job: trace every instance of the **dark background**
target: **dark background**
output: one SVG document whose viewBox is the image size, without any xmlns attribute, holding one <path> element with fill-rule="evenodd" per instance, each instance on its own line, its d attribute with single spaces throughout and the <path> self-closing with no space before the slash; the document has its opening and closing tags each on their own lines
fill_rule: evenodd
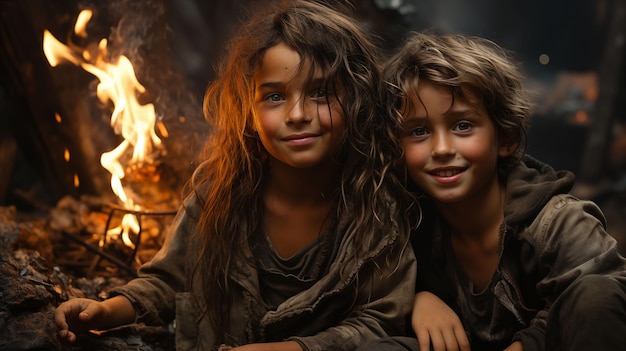
<svg viewBox="0 0 626 351">
<path fill-rule="evenodd" d="M 166 140 L 168 172 L 174 189 L 184 183 L 194 166 L 194 156 L 209 133 L 202 121 L 201 103 L 205 87 L 214 75 L 214 67 L 225 52 L 225 43 L 242 16 L 264 0 L 119 0 L 111 1 L 35 0 L 0 0 L 0 206 L 12 205 L 25 212 L 49 209 L 64 195 L 110 195 L 107 173 L 99 165 L 99 155 L 118 143 L 120 138 L 108 128 L 109 112 L 96 103 L 94 77 L 71 64 L 51 69 L 42 53 L 42 32 L 47 28 L 63 43 L 70 39 L 83 46 L 105 37 L 109 39 L 111 54 L 126 54 L 136 67 L 138 79 L 149 90 L 144 99 L 154 102 L 159 119 L 168 127 L 171 136 Z M 625 230 L 626 206 L 626 116 L 624 109 L 626 6 L 622 0 L 355 0 L 359 19 L 378 35 L 384 48 L 392 51 L 410 30 L 434 30 L 440 32 L 458 32 L 484 36 L 513 51 L 525 67 L 528 85 L 534 90 L 537 107 L 531 122 L 528 152 L 558 168 L 574 171 L 579 179 L 574 194 L 598 201 L 609 218 L 609 231 L 619 238 Z M 74 38 L 70 32 L 79 12 L 83 8 L 94 8 L 94 16 L 88 27 L 90 39 Z M 71 150 L 72 158 L 68 163 L 62 156 L 65 149 Z M 55 122 L 55 113 L 63 116 L 63 123 Z M 77 187 L 74 178 L 81 179 Z"/>
</svg>

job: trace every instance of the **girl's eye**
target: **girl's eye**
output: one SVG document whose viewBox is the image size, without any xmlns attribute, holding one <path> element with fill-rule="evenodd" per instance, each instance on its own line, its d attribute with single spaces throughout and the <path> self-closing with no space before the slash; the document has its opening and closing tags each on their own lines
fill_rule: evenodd
<svg viewBox="0 0 626 351">
<path fill-rule="evenodd" d="M 329 91 L 325 89 L 321 89 L 321 88 L 313 91 L 313 92 L 311 95 L 312 98 L 317 99 L 326 99 L 327 97 L 331 97 L 333 94 Z"/>
<path fill-rule="evenodd" d="M 471 130 L 472 128 L 472 124 L 469 122 L 465 121 L 461 121 L 455 125 L 454 129 L 461 132 L 466 132 Z"/>
<path fill-rule="evenodd" d="M 282 95 L 281 95 L 277 93 L 273 93 L 266 96 L 265 100 L 272 102 L 278 102 L 282 100 Z"/>
</svg>

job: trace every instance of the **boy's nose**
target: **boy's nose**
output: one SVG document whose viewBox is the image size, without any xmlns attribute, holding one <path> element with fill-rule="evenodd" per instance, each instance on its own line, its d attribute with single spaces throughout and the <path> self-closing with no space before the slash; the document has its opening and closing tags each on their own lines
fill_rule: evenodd
<svg viewBox="0 0 626 351">
<path fill-rule="evenodd" d="M 441 157 L 453 155 L 455 151 L 453 143 L 451 139 L 447 134 L 443 133 L 437 133 L 433 135 L 432 157 Z"/>
</svg>

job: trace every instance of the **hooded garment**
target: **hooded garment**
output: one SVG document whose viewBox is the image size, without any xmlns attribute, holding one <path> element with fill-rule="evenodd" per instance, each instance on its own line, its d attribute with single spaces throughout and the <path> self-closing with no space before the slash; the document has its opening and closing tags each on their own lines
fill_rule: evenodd
<svg viewBox="0 0 626 351">
<path fill-rule="evenodd" d="M 566 288 L 583 275 L 596 274 L 616 277 L 624 281 L 626 274 L 626 261 L 618 252 L 615 239 L 606 232 L 605 218 L 598 206 L 590 201 L 581 200 L 568 194 L 574 183 L 573 173 L 566 171 L 558 171 L 530 156 L 526 156 L 510 173 L 506 181 L 506 194 L 503 223 L 500 228 L 499 263 L 487 288 L 481 292 L 475 292 L 471 282 L 455 260 L 448 229 L 437 216 L 433 204 L 426 200 L 423 205 L 424 221 L 411 240 L 418 260 L 417 291 L 427 290 L 439 296 L 459 315 L 469 337 L 473 351 L 502 350 L 515 341 L 521 341 L 525 351 L 544 350 L 547 317 L 550 307 Z"/>
</svg>

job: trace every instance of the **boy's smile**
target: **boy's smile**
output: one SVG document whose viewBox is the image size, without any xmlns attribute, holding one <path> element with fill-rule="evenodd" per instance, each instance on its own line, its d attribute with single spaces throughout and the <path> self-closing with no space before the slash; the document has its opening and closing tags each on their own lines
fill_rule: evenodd
<svg viewBox="0 0 626 351">
<path fill-rule="evenodd" d="M 470 103 L 458 95 L 453 97 L 450 90 L 427 81 L 420 81 L 414 98 L 416 109 L 404 115 L 405 132 L 402 141 L 405 152 L 405 162 L 409 175 L 423 191 L 441 203 L 454 203 L 470 200 L 475 196 L 481 196 L 498 186 L 497 165 L 498 157 L 503 155 L 504 148 L 499 146 L 494 125 L 483 106 Z"/>
<path fill-rule="evenodd" d="M 429 172 L 438 182 L 443 183 L 453 183 L 459 180 L 466 168 L 454 167 L 443 167 L 445 168 L 440 168 L 429 171 Z"/>
</svg>

